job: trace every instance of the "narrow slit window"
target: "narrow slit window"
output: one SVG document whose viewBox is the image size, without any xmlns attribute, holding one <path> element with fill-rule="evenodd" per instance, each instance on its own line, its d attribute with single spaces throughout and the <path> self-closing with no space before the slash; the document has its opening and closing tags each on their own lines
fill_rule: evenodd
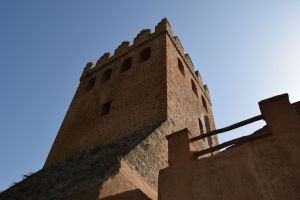
<svg viewBox="0 0 300 200">
<path fill-rule="evenodd" d="M 185 76 L 185 73 L 184 66 L 181 60 L 178 58 L 178 67 L 183 76 Z"/>
<path fill-rule="evenodd" d="M 94 87 L 96 79 L 94 76 L 93 78 L 91 78 L 88 82 L 86 86 L 86 92 L 90 90 Z"/>
<path fill-rule="evenodd" d="M 200 118 L 198 118 L 199 127 L 200 135 L 204 134 L 204 129 L 203 124 Z M 205 141 L 205 138 L 202 139 Z"/>
<path fill-rule="evenodd" d="M 111 101 L 110 101 L 108 102 L 107 102 L 102 105 L 101 112 L 101 116 L 106 115 L 110 112 L 111 106 Z"/>
<path fill-rule="evenodd" d="M 142 62 L 143 62 L 147 60 L 151 57 L 151 47 L 146 47 L 148 48 L 143 49 L 140 53 L 139 61 Z"/>
<path fill-rule="evenodd" d="M 208 109 L 206 101 L 204 97 L 202 96 L 201 95 L 202 103 L 202 104 L 206 111 L 208 111 Z"/>
<path fill-rule="evenodd" d="M 132 65 L 132 57 L 128 57 L 130 58 L 125 59 L 122 64 L 121 67 L 120 71 L 121 73 L 126 71 L 130 69 Z"/>
<path fill-rule="evenodd" d="M 205 123 L 206 133 L 211 131 L 210 122 L 208 116 L 206 116 L 204 117 Z"/>
<path fill-rule="evenodd" d="M 205 123 L 206 133 L 211 131 L 210 122 L 208 116 L 206 116 L 204 117 Z M 213 146 L 212 137 L 213 136 L 211 136 L 207 138 L 208 142 L 208 146 L 211 147 Z"/>
<path fill-rule="evenodd" d="M 105 71 L 102 76 L 102 83 L 107 81 L 111 78 L 112 70 L 113 69 L 109 69 Z"/>
<path fill-rule="evenodd" d="M 197 88 L 195 83 L 191 78 L 191 83 L 192 89 L 195 95 L 198 97 L 198 93 Z"/>
<path fill-rule="evenodd" d="M 199 127 L 200 135 L 204 134 L 204 131 L 203 124 L 200 118 L 198 119 Z"/>
</svg>

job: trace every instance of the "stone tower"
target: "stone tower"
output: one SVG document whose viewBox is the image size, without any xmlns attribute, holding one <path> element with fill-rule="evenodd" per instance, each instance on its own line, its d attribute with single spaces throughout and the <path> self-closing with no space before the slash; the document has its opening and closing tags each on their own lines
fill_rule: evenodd
<svg viewBox="0 0 300 200">
<path fill-rule="evenodd" d="M 113 54 L 105 53 L 95 64 L 91 63 L 87 64 L 80 79 L 80 83 L 53 145 L 44 166 L 46 168 L 100 144 L 107 144 L 141 130 L 145 130 L 150 127 L 155 127 L 146 139 L 145 139 L 126 156 L 123 162 L 127 171 L 131 169 L 154 194 L 157 189 L 157 174 L 160 169 L 167 166 L 167 145 L 165 139 L 166 135 L 184 128 L 188 128 L 193 136 L 209 131 L 215 128 L 208 88 L 204 85 L 199 72 L 194 70 L 193 64 L 189 55 L 185 53 L 178 37 L 174 36 L 168 20 L 164 18 L 155 28 L 153 34 L 150 29 L 143 29 L 134 39 L 133 44 L 127 41 L 122 42 L 115 50 Z M 206 147 L 217 143 L 217 138 L 202 142 L 199 146 Z M 110 194 L 112 189 L 110 184 L 107 189 Z"/>
<path fill-rule="evenodd" d="M 136 36 L 132 44 L 127 41 L 122 42 L 113 54 L 105 53 L 95 64 L 91 63 L 87 64 L 80 79 L 80 83 L 53 145 L 46 162 L 45 167 L 63 160 L 80 152 L 100 144 L 109 143 L 118 138 L 127 136 L 136 131 L 158 123 L 167 122 L 163 129 L 164 135 L 187 127 L 192 134 L 196 135 L 215 128 L 211 107 L 211 102 L 207 86 L 203 84 L 200 73 L 195 71 L 190 56 L 186 54 L 177 36 L 173 36 L 168 20 L 163 19 L 155 28 L 155 32 L 151 33 L 150 29 L 144 29 Z"/>
<path fill-rule="evenodd" d="M 23 182 L 24 188 L 34 180 L 36 187 L 41 192 L 40 199 L 45 196 L 57 199 L 157 199 L 157 189 L 158 173 L 160 169 L 167 167 L 167 145 L 166 136 L 184 128 L 189 129 L 191 137 L 202 134 L 215 128 L 208 87 L 204 85 L 199 72 L 195 70 L 190 57 L 185 52 L 178 38 L 173 35 L 170 25 L 166 18 L 156 25 L 154 33 L 147 29 L 141 31 L 134 39 L 132 44 L 126 41 L 121 43 L 115 50 L 113 54 L 106 53 L 95 63 L 88 63 L 83 71 L 78 88 L 71 103 L 47 158 L 43 169 L 30 179 Z M 213 137 L 207 140 L 200 141 L 194 148 L 204 148 L 217 144 L 217 138 Z M 21 197 L 29 199 L 32 192 L 28 192 L 28 198 L 25 194 Z M 33 190 L 31 185 L 27 187 Z"/>
</svg>

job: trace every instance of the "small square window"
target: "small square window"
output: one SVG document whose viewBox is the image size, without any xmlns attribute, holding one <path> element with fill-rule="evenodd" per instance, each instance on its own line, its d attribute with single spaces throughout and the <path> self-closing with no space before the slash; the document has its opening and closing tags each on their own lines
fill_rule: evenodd
<svg viewBox="0 0 300 200">
<path fill-rule="evenodd" d="M 110 112 L 111 102 L 110 100 L 109 102 L 107 102 L 103 104 L 102 105 L 101 116 L 106 115 Z"/>
<path fill-rule="evenodd" d="M 109 69 L 105 71 L 102 76 L 102 83 L 108 81 L 110 78 L 112 73 L 112 69 Z"/>
<path fill-rule="evenodd" d="M 96 79 L 94 76 L 93 78 L 91 78 L 88 82 L 86 86 L 86 92 L 90 90 L 94 87 Z"/>
<path fill-rule="evenodd" d="M 122 64 L 120 70 L 120 72 L 124 72 L 130 69 L 132 64 L 132 57 L 128 57 L 130 58 L 125 59 Z"/>
<path fill-rule="evenodd" d="M 140 56 L 139 61 L 142 62 L 146 61 L 147 60 L 151 57 L 151 47 L 148 47 L 144 49 L 140 52 Z"/>
</svg>

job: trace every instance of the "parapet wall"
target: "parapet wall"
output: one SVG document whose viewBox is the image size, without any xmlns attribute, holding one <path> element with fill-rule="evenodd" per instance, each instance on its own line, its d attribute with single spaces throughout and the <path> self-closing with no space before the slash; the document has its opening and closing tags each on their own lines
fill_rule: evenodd
<svg viewBox="0 0 300 200">
<path fill-rule="evenodd" d="M 179 200 L 186 199 L 193 200 L 200 199 L 213 200 L 217 199 L 230 200 L 237 200 L 241 199 L 254 200 L 281 200 L 283 199 L 296 200 L 300 199 L 300 156 L 300 123 L 299 102 L 293 105 L 289 102 L 287 93 L 259 102 L 263 118 L 267 124 L 265 132 L 268 137 L 264 137 L 259 139 L 246 142 L 235 146 L 213 156 L 200 159 L 196 159 L 194 152 L 190 152 L 187 130 L 183 130 L 172 135 L 168 136 L 169 146 L 169 167 L 160 171 L 159 178 L 159 200 Z"/>
<path fill-rule="evenodd" d="M 193 63 L 189 55 L 183 51 L 184 49 L 178 37 L 179 36 L 173 36 L 172 30 L 168 20 L 165 18 L 155 26 L 155 31 L 153 32 L 149 29 L 144 29 L 138 33 L 134 39 L 132 44 L 128 41 L 124 41 L 115 49 L 113 54 L 106 52 L 100 57 L 96 63 L 91 62 L 87 63 L 81 76 L 81 80 L 85 78 L 90 76 L 93 72 L 105 67 L 110 63 L 126 55 L 140 46 L 152 40 L 162 34 L 166 33 L 170 38 L 181 56 L 184 63 L 185 63 L 189 70 L 193 75 L 198 84 L 202 86 L 202 90 L 206 93 L 201 76 L 199 72 L 195 70 Z M 208 96 L 209 99 L 209 95 Z"/>
</svg>

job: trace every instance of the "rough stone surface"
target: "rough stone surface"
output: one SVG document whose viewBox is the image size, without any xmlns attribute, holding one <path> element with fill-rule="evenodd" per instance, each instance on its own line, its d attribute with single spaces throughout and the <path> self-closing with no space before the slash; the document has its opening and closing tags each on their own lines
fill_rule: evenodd
<svg viewBox="0 0 300 200">
<path fill-rule="evenodd" d="M 167 132 L 168 132 L 167 128 L 171 126 L 169 122 L 165 122 L 164 124 L 157 129 L 148 137 L 144 140 L 134 149 L 127 155 L 125 156 L 125 160 L 132 169 L 136 170 L 147 183 L 153 188 L 157 191 L 158 185 L 158 174 L 159 170 L 164 168 L 168 166 L 167 147 L 167 142 L 165 138 Z"/>
<path fill-rule="evenodd" d="M 118 173 L 120 166 L 120 162 L 122 158 L 159 126 L 159 124 L 134 133 L 132 135 L 116 140 L 109 144 L 101 145 L 82 153 L 79 155 L 68 160 L 62 162 L 52 167 L 42 169 L 29 177 L 0 194 L 0 200 L 13 200 L 17 199 L 36 200 L 46 199 L 51 200 L 68 199 L 68 196 L 73 194 L 82 193 L 87 189 L 87 195 L 93 195 L 97 199 L 98 197 L 101 183 Z M 90 187 L 91 188 L 97 193 L 91 193 Z"/>
</svg>

